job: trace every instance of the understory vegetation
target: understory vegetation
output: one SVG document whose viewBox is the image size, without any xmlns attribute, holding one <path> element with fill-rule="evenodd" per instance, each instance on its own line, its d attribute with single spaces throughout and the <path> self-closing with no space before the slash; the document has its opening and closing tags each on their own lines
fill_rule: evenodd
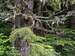
<svg viewBox="0 0 75 56">
<path fill-rule="evenodd" d="M 44 0 L 0 0 L 0 56 L 75 56 L 75 25 L 74 21 L 75 17 L 75 1 L 73 0 L 72 1 L 68 0 L 64 1 L 66 0 L 46 0 L 48 1 Z"/>
</svg>

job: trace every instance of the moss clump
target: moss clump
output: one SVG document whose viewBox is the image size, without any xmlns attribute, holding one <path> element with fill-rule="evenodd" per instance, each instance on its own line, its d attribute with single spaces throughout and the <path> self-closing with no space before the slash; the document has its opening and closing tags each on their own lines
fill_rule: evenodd
<svg viewBox="0 0 75 56">
<path fill-rule="evenodd" d="M 41 41 L 45 39 L 45 38 L 38 36 L 37 36 L 32 32 L 30 28 L 26 27 L 18 29 L 16 29 L 13 31 L 12 32 L 10 36 L 11 40 L 13 39 L 14 41 L 18 33 L 22 38 L 23 36 L 23 39 L 27 40 L 29 42 Z"/>
<path fill-rule="evenodd" d="M 27 40 L 30 46 L 30 49 L 29 56 L 56 56 L 56 53 L 52 46 L 44 44 L 44 41 L 47 39 L 44 37 L 36 36 L 31 30 L 31 29 L 27 27 L 23 27 L 25 28 L 16 29 L 12 32 L 10 36 L 11 40 L 15 40 L 16 38 L 17 33 L 18 34 L 23 37 L 24 40 Z"/>
</svg>

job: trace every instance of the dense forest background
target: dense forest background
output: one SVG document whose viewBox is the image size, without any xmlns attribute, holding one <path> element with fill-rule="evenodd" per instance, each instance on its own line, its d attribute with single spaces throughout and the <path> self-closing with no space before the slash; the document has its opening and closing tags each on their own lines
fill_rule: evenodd
<svg viewBox="0 0 75 56">
<path fill-rule="evenodd" d="M 75 0 L 0 0 L 0 56 L 75 56 Z"/>
</svg>

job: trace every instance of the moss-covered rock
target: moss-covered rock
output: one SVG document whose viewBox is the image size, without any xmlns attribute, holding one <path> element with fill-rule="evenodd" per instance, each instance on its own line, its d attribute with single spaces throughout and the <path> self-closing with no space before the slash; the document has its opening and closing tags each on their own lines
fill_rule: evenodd
<svg viewBox="0 0 75 56">
<path fill-rule="evenodd" d="M 18 33 L 21 37 L 22 35 L 23 40 L 27 40 L 29 45 L 30 45 L 30 47 L 28 55 L 31 56 L 57 56 L 57 55 L 53 47 L 49 45 L 45 44 L 44 45 L 44 40 L 45 42 L 46 38 L 38 36 L 37 36 L 32 32 L 30 28 L 26 27 L 18 29 L 16 29 L 12 32 L 10 36 L 12 42 L 13 39 L 13 42 L 16 38 L 16 36 Z"/>
<path fill-rule="evenodd" d="M 44 38 L 45 40 L 45 38 L 38 36 L 35 35 L 30 28 L 26 27 L 18 29 L 16 29 L 13 31 L 12 32 L 10 36 L 11 40 L 13 40 L 11 39 L 15 40 L 18 33 L 22 38 L 23 36 L 23 40 L 24 39 L 31 43 L 32 42 L 38 41 L 42 41 Z"/>
</svg>

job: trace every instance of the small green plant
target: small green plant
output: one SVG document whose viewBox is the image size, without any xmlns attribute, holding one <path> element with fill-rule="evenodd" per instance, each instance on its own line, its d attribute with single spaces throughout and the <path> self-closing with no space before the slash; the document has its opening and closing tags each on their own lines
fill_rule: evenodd
<svg viewBox="0 0 75 56">
<path fill-rule="evenodd" d="M 18 51 L 14 49 L 14 51 L 11 44 L 10 41 L 9 37 L 2 34 L 0 34 L 0 56 L 18 56 L 17 52 Z"/>
</svg>

